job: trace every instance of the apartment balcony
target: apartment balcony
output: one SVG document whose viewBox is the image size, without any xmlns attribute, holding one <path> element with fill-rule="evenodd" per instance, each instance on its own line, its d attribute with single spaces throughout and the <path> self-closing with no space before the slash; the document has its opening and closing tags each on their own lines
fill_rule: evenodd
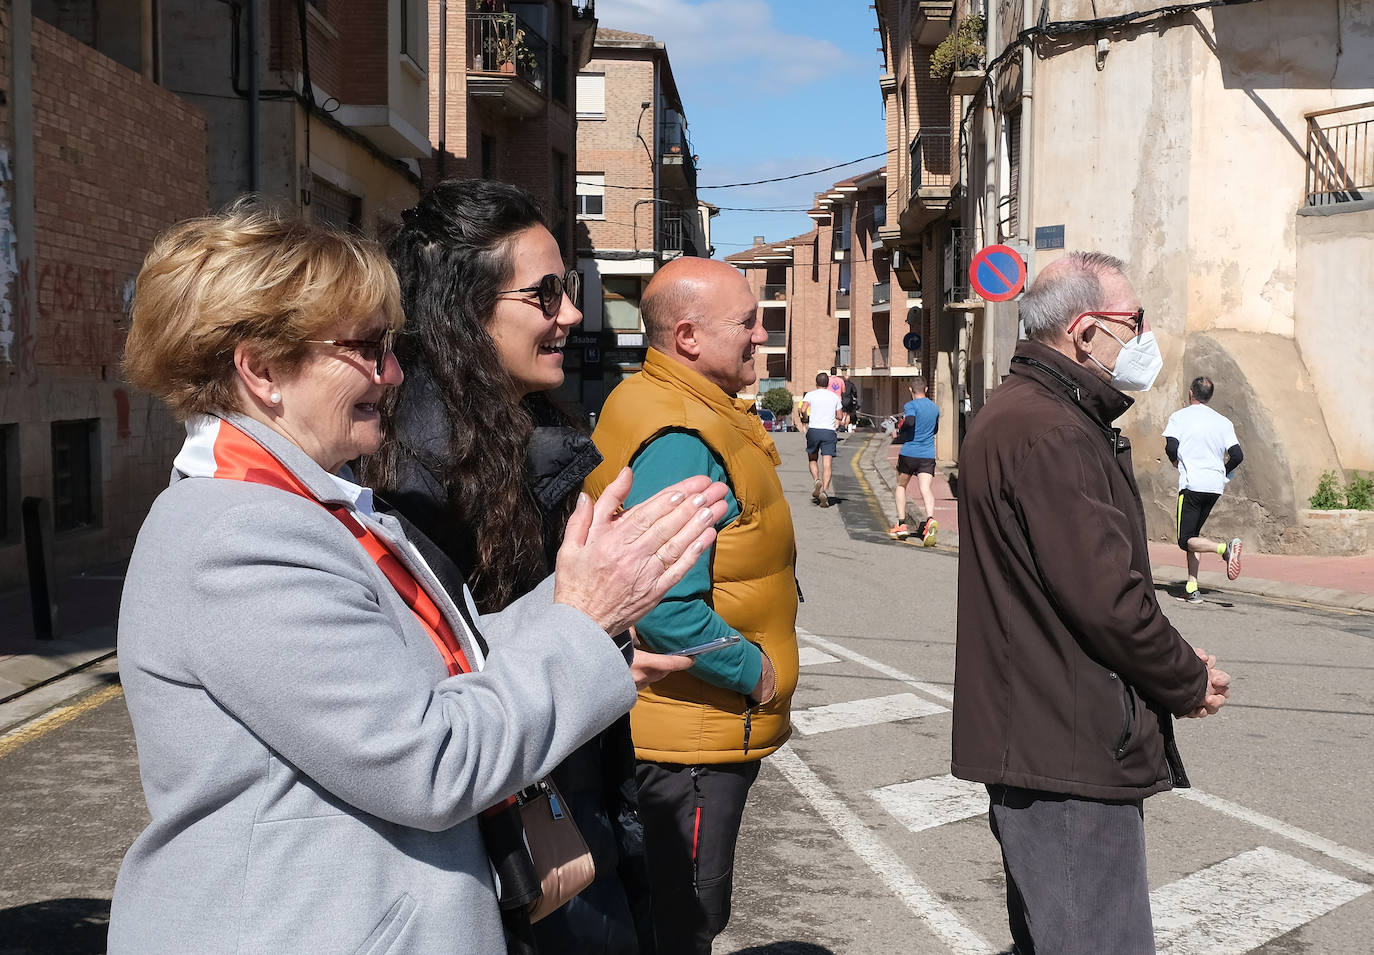
<svg viewBox="0 0 1374 955">
<path fill-rule="evenodd" d="M 943 284 L 945 304 L 951 307 L 981 308 L 981 300 L 973 292 L 970 285 L 969 270 L 975 238 L 975 229 L 956 227 L 950 230 L 949 239 L 943 250 Z"/>
<path fill-rule="evenodd" d="M 891 292 L 891 282 L 874 283 L 872 293 L 872 312 L 876 314 L 890 312 Z"/>
<path fill-rule="evenodd" d="M 787 300 L 787 286 L 783 284 L 766 284 L 760 287 L 759 304 L 763 307 L 785 307 Z"/>
<path fill-rule="evenodd" d="M 694 214 L 676 207 L 660 206 L 657 217 L 658 227 L 658 242 L 655 250 L 666 258 L 683 255 L 696 256 L 698 252 L 694 219 Z"/>
<path fill-rule="evenodd" d="M 837 312 L 844 312 L 847 314 L 850 307 L 850 293 L 848 289 L 843 289 L 836 292 L 835 299 L 835 308 Z"/>
<path fill-rule="evenodd" d="M 909 236 L 919 233 L 949 210 L 953 193 L 959 179 L 959 159 L 957 138 L 952 137 L 950 127 L 922 127 L 910 144 L 909 151 L 911 175 L 910 194 L 905 208 L 898 219 L 902 233 Z"/>
<path fill-rule="evenodd" d="M 935 46 L 948 35 L 951 29 L 955 4 L 954 0 L 919 0 L 915 5 L 915 13 L 911 36 L 915 44 L 926 46 Z"/>
<path fill-rule="evenodd" d="M 881 369 L 885 370 L 890 368 L 890 351 L 889 346 L 884 345 L 872 346 L 871 361 L 871 368 L 876 370 Z"/>
<path fill-rule="evenodd" d="M 664 189 L 675 189 L 689 191 L 694 197 L 697 185 L 697 171 L 690 143 L 687 137 L 685 124 L 674 123 L 663 125 L 660 131 L 659 142 L 659 159 L 661 183 Z"/>
<path fill-rule="evenodd" d="M 1374 197 L 1374 118 L 1368 118 L 1374 102 L 1355 106 L 1323 110 L 1307 114 L 1306 185 L 1306 205 L 1320 206 L 1357 201 Z"/>
<path fill-rule="evenodd" d="M 520 18 L 508 13 L 469 13 L 467 19 L 468 91 L 476 103 L 504 116 L 522 119 L 534 118 L 542 113 L 546 106 L 545 90 L 550 72 L 550 44 Z"/>
<path fill-rule="evenodd" d="M 765 342 L 758 346 L 758 350 L 765 354 L 785 354 L 787 343 L 786 332 L 785 328 L 774 328 L 765 323 L 765 329 L 767 333 L 767 338 Z"/>
<path fill-rule="evenodd" d="M 851 349 L 849 344 L 841 344 L 836 347 L 834 367 L 847 369 L 850 364 L 850 359 Z"/>
</svg>

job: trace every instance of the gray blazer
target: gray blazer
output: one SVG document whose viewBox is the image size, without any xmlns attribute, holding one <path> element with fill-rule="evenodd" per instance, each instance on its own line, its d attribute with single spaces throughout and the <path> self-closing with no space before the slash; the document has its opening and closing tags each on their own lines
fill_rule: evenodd
<svg viewBox="0 0 1374 955">
<path fill-rule="evenodd" d="M 607 634 L 578 610 L 552 602 L 552 580 L 502 612 L 479 619 L 491 651 L 485 670 L 450 678 L 426 631 L 344 525 L 316 503 L 267 485 L 174 475 L 140 530 L 127 575 L 117 636 L 120 670 L 136 736 L 143 785 L 152 821 L 126 854 L 115 889 L 109 935 L 112 955 L 170 953 L 499 953 L 505 950 L 490 869 L 475 815 L 549 772 L 571 752 L 630 708 L 637 697 L 623 657 Z M 336 484 L 296 446 L 250 419 L 231 418 L 281 460 L 323 501 L 345 503 Z M 464 628 L 436 580 L 420 568 L 420 580 L 448 613 L 453 631 L 465 641 Z M 368 526 L 392 538 L 403 537 L 394 519 L 383 516 Z"/>
</svg>

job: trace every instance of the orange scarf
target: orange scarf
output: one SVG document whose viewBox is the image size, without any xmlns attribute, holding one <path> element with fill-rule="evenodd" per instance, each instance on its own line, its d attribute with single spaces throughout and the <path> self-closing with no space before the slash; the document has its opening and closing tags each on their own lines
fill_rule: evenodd
<svg viewBox="0 0 1374 955">
<path fill-rule="evenodd" d="M 386 544 L 353 516 L 345 506 L 337 504 L 327 505 L 317 501 L 346 527 L 373 560 L 425 629 L 446 665 L 450 676 L 471 672 L 471 665 L 448 623 L 433 600 Z M 284 465 L 252 438 L 227 421 L 220 419 L 212 450 L 215 463 L 213 477 L 267 485 L 313 500 L 314 496 Z"/>
</svg>

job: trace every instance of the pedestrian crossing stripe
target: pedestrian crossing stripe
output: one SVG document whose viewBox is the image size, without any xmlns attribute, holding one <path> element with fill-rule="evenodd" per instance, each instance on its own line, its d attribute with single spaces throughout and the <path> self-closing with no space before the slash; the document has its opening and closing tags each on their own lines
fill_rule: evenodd
<svg viewBox="0 0 1374 955">
<path fill-rule="evenodd" d="M 909 693 L 903 693 L 882 697 L 854 700 L 792 712 L 792 726 L 799 732 L 808 735 L 893 722 L 947 712 L 945 707 Z"/>
<path fill-rule="evenodd" d="M 799 649 L 799 666 L 811 666 L 834 662 L 838 662 L 838 658 L 814 647 L 802 645 Z"/>
<path fill-rule="evenodd" d="M 1151 905 L 1158 955 L 1241 955 L 1301 926 L 1370 891 L 1370 886 L 1357 883 L 1274 849 L 1262 845 L 1166 885 L 1151 893 Z"/>
<path fill-rule="evenodd" d="M 871 797 L 909 830 L 914 833 L 985 814 L 989 805 L 989 797 L 985 785 L 945 775 L 887 786 L 869 792 Z"/>
</svg>

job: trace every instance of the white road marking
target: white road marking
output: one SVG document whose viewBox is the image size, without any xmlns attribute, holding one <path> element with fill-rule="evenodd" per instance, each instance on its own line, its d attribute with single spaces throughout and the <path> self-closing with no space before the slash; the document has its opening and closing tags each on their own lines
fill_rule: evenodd
<svg viewBox="0 0 1374 955">
<path fill-rule="evenodd" d="M 767 765 L 778 769 L 837 833 L 849 847 L 917 917 L 927 924 L 957 955 L 985 955 L 996 951 L 913 874 L 896 854 L 872 833 L 838 795 L 826 786 L 789 746 L 784 746 L 768 758 Z"/>
<path fill-rule="evenodd" d="M 1194 789 L 1174 790 L 1175 795 L 1198 803 L 1214 810 L 1254 825 L 1370 874 L 1374 874 L 1374 858 L 1315 834 L 1283 822 L 1217 796 Z"/>
<path fill-rule="evenodd" d="M 989 805 L 988 791 L 984 785 L 955 778 L 951 774 L 892 785 L 870 791 L 869 795 L 913 833 L 985 814 Z"/>
<path fill-rule="evenodd" d="M 830 653 L 868 667 L 893 679 L 904 683 L 921 692 L 947 703 L 953 703 L 953 692 L 946 688 L 917 680 L 908 674 L 802 629 L 798 628 L 796 632 L 799 638 L 812 643 Z"/>
<path fill-rule="evenodd" d="M 1350 880 L 1263 845 L 1163 886 L 1150 895 L 1158 955 L 1242 955 L 1370 891 L 1370 887 Z"/>
<path fill-rule="evenodd" d="M 806 666 L 816 665 L 833 662 L 838 662 L 838 658 L 813 647 L 805 646 L 799 648 L 799 666 Z"/>
<path fill-rule="evenodd" d="M 810 735 L 844 729 L 875 725 L 947 712 L 946 708 L 910 693 L 903 693 L 888 696 L 847 701 L 794 711 L 791 716 L 793 728 L 804 734 Z"/>
</svg>

